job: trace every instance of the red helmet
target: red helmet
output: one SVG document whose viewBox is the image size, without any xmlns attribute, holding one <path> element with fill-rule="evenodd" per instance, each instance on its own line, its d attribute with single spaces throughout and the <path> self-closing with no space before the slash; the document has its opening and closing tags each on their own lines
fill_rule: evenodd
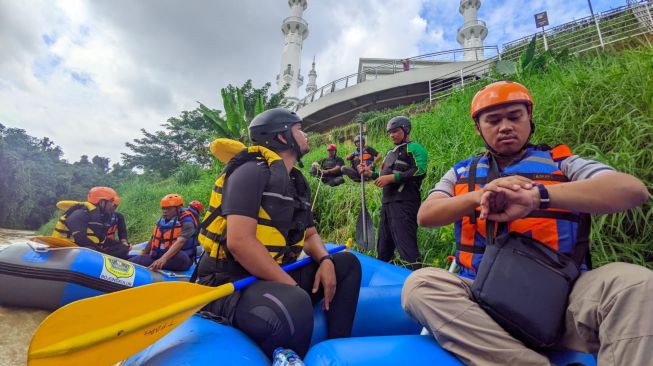
<svg viewBox="0 0 653 366">
<path fill-rule="evenodd" d="M 114 201 L 118 196 L 116 192 L 112 188 L 108 187 L 103 187 L 94 187 L 89 190 L 87 197 L 87 201 L 95 205 L 97 205 L 101 200 Z"/>
<path fill-rule="evenodd" d="M 483 88 L 475 95 L 471 104 L 470 113 L 471 117 L 476 120 L 481 112 L 490 107 L 511 103 L 522 103 L 526 104 L 529 115 L 532 115 L 533 106 L 534 104 L 533 99 L 528 89 L 519 83 L 510 81 L 500 81 L 488 85 Z"/>
<path fill-rule="evenodd" d="M 160 208 L 169 207 L 183 206 L 184 202 L 183 197 L 178 194 L 168 194 L 161 199 L 160 204 Z"/>
<path fill-rule="evenodd" d="M 198 213 L 201 213 L 203 209 L 203 205 L 198 201 L 194 200 L 189 203 L 189 207 L 190 206 L 196 209 Z"/>
<path fill-rule="evenodd" d="M 333 151 L 337 150 L 337 148 L 335 144 L 329 144 L 327 147 L 327 151 L 328 151 L 335 150 Z"/>
</svg>

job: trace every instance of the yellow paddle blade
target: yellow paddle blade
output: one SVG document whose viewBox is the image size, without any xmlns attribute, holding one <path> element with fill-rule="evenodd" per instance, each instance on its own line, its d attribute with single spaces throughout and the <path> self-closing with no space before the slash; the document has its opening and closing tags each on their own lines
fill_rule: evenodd
<svg viewBox="0 0 653 366">
<path fill-rule="evenodd" d="M 65 239 L 52 237 L 53 236 L 36 236 L 29 239 L 42 244 L 46 244 L 52 247 L 77 247 L 77 244 L 71 241 Z"/>
<path fill-rule="evenodd" d="M 56 311 L 46 318 L 35 332 L 30 344 L 28 354 L 28 366 L 89 365 L 110 365 L 127 358 L 160 339 L 182 323 L 203 306 L 211 301 L 230 294 L 234 292 L 233 284 L 229 283 L 218 287 L 211 287 L 185 282 L 159 282 L 70 303 Z"/>
<path fill-rule="evenodd" d="M 67 210 L 71 208 L 73 206 L 79 204 L 83 204 L 83 202 L 72 200 L 61 200 L 56 203 L 56 207 L 59 209 L 63 210 Z"/>
<path fill-rule="evenodd" d="M 220 161 L 225 164 L 229 162 L 234 156 L 247 147 L 241 142 L 236 140 L 224 138 L 218 138 L 211 142 L 210 146 L 210 150 L 213 155 Z"/>
</svg>

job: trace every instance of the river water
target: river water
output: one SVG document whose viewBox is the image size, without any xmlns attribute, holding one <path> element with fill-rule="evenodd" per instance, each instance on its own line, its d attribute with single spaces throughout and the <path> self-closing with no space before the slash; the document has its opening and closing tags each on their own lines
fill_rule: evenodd
<svg viewBox="0 0 653 366">
<path fill-rule="evenodd" d="M 49 313 L 48 311 L 32 309 L 14 308 L 0 306 L 0 365 L 5 366 L 21 366 L 26 365 L 27 359 L 27 349 L 32 335 L 40 323 Z M 4 245 L 25 240 L 36 233 L 29 231 L 2 229 L 0 227 L 0 245 Z"/>
</svg>

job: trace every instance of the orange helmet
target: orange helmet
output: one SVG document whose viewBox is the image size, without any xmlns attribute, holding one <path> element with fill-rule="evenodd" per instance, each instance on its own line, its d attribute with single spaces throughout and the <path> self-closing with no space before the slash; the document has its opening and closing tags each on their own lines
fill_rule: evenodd
<svg viewBox="0 0 653 366">
<path fill-rule="evenodd" d="M 160 202 L 160 206 L 161 208 L 168 207 L 183 206 L 184 202 L 183 197 L 178 194 L 168 194 L 162 198 Z"/>
<path fill-rule="evenodd" d="M 114 201 L 118 196 L 116 192 L 112 188 L 108 187 L 104 187 L 100 186 L 101 187 L 94 187 L 89 190 L 87 197 L 87 201 L 95 205 L 97 205 L 101 200 Z"/>
<path fill-rule="evenodd" d="M 333 150 L 337 150 L 337 148 L 335 144 L 329 144 L 327 147 L 327 151 Z"/>
<path fill-rule="evenodd" d="M 532 111 L 534 103 L 531 95 L 528 89 L 519 83 L 510 81 L 500 81 L 488 85 L 481 89 L 473 98 L 470 111 L 471 116 L 475 121 L 481 112 L 490 107 L 511 103 L 523 103 L 527 105 L 529 115 L 532 115 Z"/>
</svg>

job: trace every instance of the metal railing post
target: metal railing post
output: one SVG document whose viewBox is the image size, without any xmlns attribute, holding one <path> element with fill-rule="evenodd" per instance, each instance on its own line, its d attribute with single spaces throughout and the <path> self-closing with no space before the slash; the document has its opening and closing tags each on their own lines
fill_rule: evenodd
<svg viewBox="0 0 653 366">
<path fill-rule="evenodd" d="M 429 80 L 429 103 L 432 103 L 433 99 L 432 94 L 432 80 Z"/>
<path fill-rule="evenodd" d="M 588 4 L 590 9 L 591 15 L 595 23 L 595 24 L 599 38 L 600 44 L 603 50 L 604 48 L 604 44 L 602 36 L 600 29 L 598 20 L 593 11 L 591 0 L 588 0 Z"/>
<path fill-rule="evenodd" d="M 646 4 L 644 5 L 646 9 L 648 15 L 649 21 L 650 22 L 648 27 L 649 29 L 649 31 L 653 32 L 653 18 L 650 11 L 650 7 L 649 4 Z M 653 3 L 651 3 L 652 4 L 653 6 Z"/>
<path fill-rule="evenodd" d="M 461 87 L 464 87 L 464 77 L 463 70 L 461 67 L 460 71 Z"/>
</svg>

